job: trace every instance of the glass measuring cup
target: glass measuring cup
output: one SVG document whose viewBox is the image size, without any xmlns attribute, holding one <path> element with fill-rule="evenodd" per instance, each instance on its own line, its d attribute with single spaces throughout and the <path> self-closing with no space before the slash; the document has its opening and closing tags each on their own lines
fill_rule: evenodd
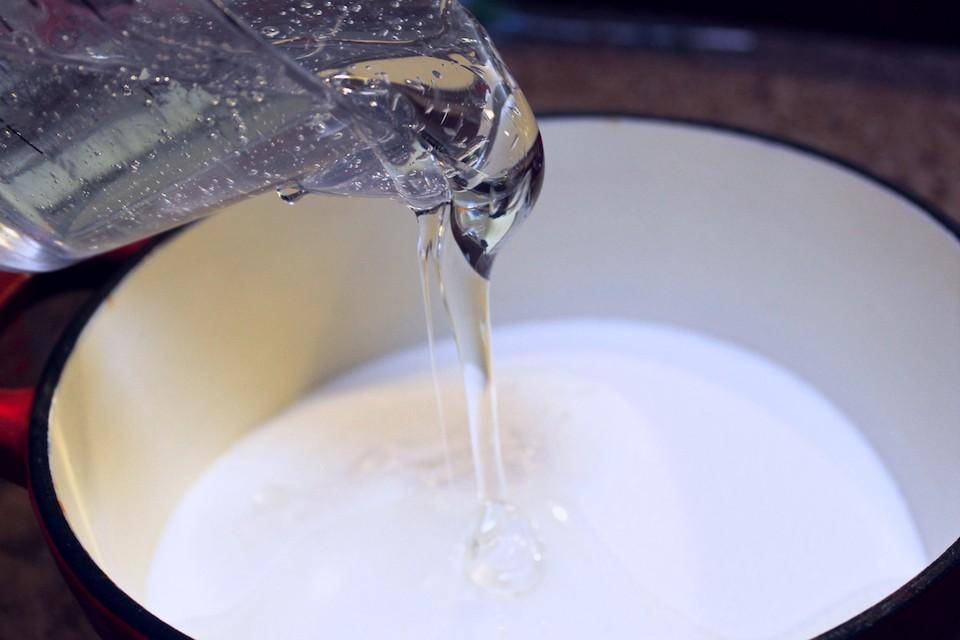
<svg viewBox="0 0 960 640">
<path fill-rule="evenodd" d="M 450 177 L 455 173 L 464 189 L 489 178 L 488 164 L 504 165 L 503 155 L 522 157 L 537 142 L 535 123 L 509 151 L 491 141 L 509 122 L 531 120 L 528 107 L 482 29 L 460 5 L 442 0 L 398 0 L 344 5 L 308 0 L 299 3 L 208 0 L 145 1 L 97 0 L 13 0 L 0 9 L 0 269 L 48 271 L 192 220 L 246 195 L 274 187 L 290 203 L 306 192 L 399 196 L 415 209 L 428 209 L 450 199 Z"/>
</svg>

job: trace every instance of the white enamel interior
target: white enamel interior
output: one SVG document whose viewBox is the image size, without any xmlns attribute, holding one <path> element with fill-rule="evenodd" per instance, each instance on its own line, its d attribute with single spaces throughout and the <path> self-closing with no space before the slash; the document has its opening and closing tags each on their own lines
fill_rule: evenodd
<svg viewBox="0 0 960 640">
<path fill-rule="evenodd" d="M 495 323 L 564 316 L 617 317 L 678 325 L 739 344 L 772 358 L 814 384 L 862 429 L 901 486 L 931 558 L 942 552 L 960 533 L 960 273 L 960 246 L 950 234 L 907 200 L 846 169 L 789 148 L 732 134 L 683 125 L 615 119 L 566 119 L 542 123 L 549 168 L 540 207 L 502 255 L 494 272 Z M 326 378 L 374 356 L 422 340 L 424 329 L 414 251 L 416 232 L 412 217 L 394 202 L 313 197 L 287 208 L 269 194 L 241 203 L 178 236 L 150 255 L 103 304 L 83 333 L 56 392 L 50 422 L 52 477 L 69 521 L 86 550 L 131 597 L 142 599 L 148 566 L 161 529 L 186 488 L 232 442 Z"/>
</svg>

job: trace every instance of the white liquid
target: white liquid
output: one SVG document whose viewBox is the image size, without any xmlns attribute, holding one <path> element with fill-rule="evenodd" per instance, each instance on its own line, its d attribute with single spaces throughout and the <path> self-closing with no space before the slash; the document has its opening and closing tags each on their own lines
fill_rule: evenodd
<svg viewBox="0 0 960 640">
<path fill-rule="evenodd" d="M 670 638 L 806 638 L 845 620 L 902 584 L 926 563 L 918 535 L 897 487 L 859 432 L 812 388 L 759 357 L 705 337 L 662 327 L 602 321 L 570 321 L 497 329 L 496 351 L 504 460 L 512 498 L 532 520 L 547 555 L 542 583 L 520 599 L 502 599 L 484 592 L 464 576 L 464 548 L 476 510 L 462 388 L 451 344 L 438 350 L 454 482 L 449 480 L 425 349 L 387 357 L 339 378 L 249 435 L 224 454 L 188 492 L 167 525 L 155 555 L 148 583 L 148 607 L 183 631 L 198 638 Z"/>
</svg>

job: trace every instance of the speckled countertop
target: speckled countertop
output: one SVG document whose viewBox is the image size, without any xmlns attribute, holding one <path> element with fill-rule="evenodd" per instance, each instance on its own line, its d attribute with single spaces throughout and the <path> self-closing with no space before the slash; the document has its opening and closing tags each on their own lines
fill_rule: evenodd
<svg viewBox="0 0 960 640">
<path fill-rule="evenodd" d="M 768 34 L 760 36 L 758 50 L 750 54 L 678 53 L 598 47 L 506 44 L 500 48 L 537 111 L 607 111 L 710 120 L 766 133 L 820 149 L 858 164 L 914 193 L 960 221 L 960 52 L 937 52 L 902 46 L 881 46 Z M 40 535 L 24 491 L 0 481 L 0 640 L 75 640 L 96 638 L 60 577 Z M 49 312 L 51 328 L 77 299 Z M 12 383 L 0 362 L 0 386 Z"/>
</svg>

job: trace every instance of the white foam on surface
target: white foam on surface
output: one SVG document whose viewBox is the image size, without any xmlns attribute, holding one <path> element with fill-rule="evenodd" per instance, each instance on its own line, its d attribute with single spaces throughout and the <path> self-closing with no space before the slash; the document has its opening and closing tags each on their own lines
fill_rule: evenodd
<svg viewBox="0 0 960 640">
<path fill-rule="evenodd" d="M 895 483 L 862 435 L 814 388 L 773 363 L 734 346 L 678 329 L 630 322 L 582 319 L 496 328 L 494 349 L 507 473 L 513 499 L 533 521 L 544 548 L 545 576 L 533 593 L 510 601 L 482 593 L 463 573 L 464 544 L 477 516 L 461 387 L 453 347 L 446 343 L 438 350 L 454 477 L 448 479 L 425 347 L 379 359 L 334 380 L 251 433 L 220 457 L 188 492 L 166 526 L 152 564 L 148 586 L 149 609 L 199 639 L 286 638 L 805 638 L 826 630 L 887 595 L 927 563 L 916 528 Z"/>
</svg>

